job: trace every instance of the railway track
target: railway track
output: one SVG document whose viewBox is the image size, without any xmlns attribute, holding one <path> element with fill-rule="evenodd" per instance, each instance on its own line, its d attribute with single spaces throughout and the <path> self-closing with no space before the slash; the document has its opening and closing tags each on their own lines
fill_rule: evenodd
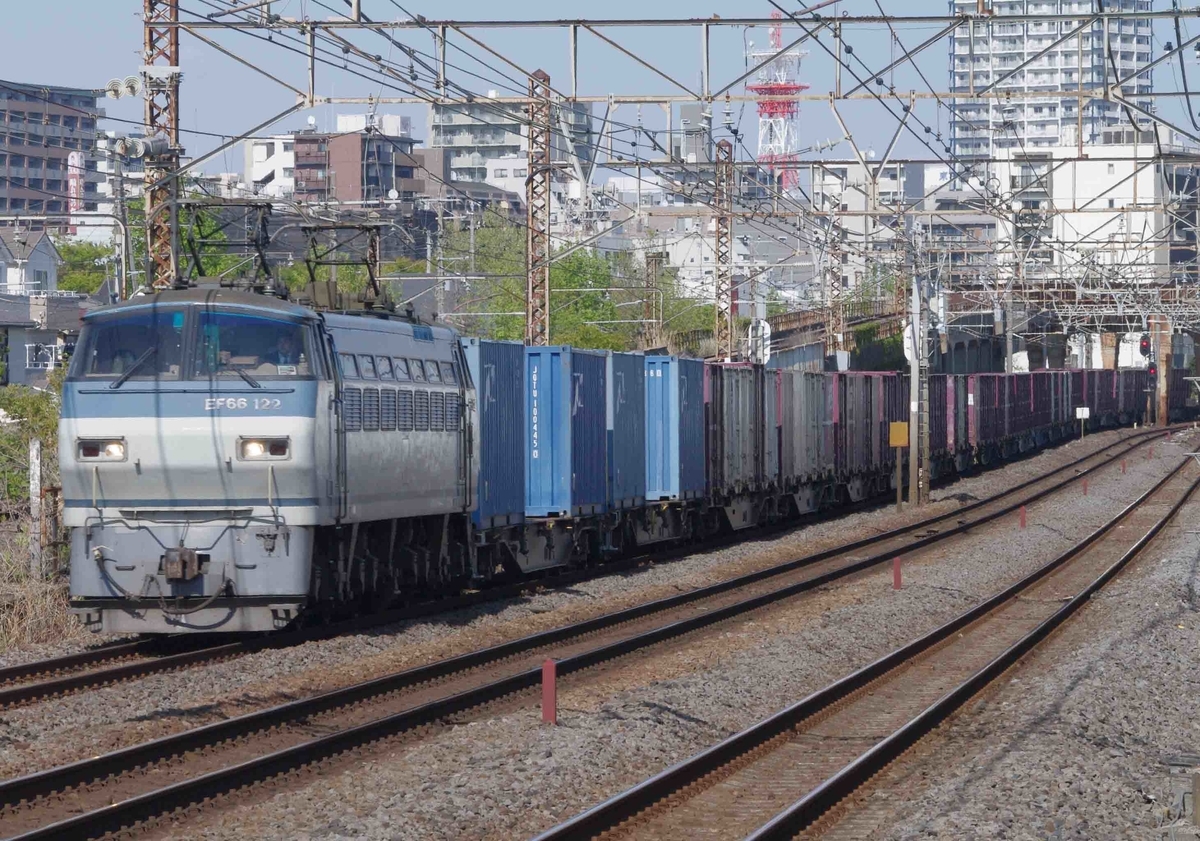
<svg viewBox="0 0 1200 841">
<path fill-rule="evenodd" d="M 533 587 L 548 583 L 558 587 L 570 586 L 595 577 L 627 571 L 651 561 L 661 563 L 703 551 L 712 551 L 750 539 L 766 539 L 796 527 L 792 521 L 749 535 L 736 533 L 700 546 L 687 544 L 606 564 L 602 569 L 561 572 L 548 578 L 503 584 L 480 591 L 429 601 L 343 622 L 288 631 L 263 637 L 213 643 L 192 636 L 144 639 L 99 647 L 80 653 L 0 669 L 0 709 L 15 707 L 39 700 L 167 672 L 229 660 L 270 649 L 279 649 L 521 595 Z M 1085 462 L 1104 459 L 1089 469 L 1098 469 L 1162 435 L 1160 431 L 1137 432 L 1104 450 L 1077 459 L 1059 469 L 1056 473 L 1072 470 Z M 999 501 L 1038 483 L 1042 478 L 1029 481 L 960 509 L 956 515 Z M 884 538 L 934 527 L 952 516 L 947 513 L 880 536 Z M 850 551 L 873 544 L 878 537 L 841 546 L 837 551 Z"/>
<path fill-rule="evenodd" d="M 773 716 L 540 835 L 535 841 L 635 838 L 653 841 L 702 838 L 766 841 L 817 836 L 839 818 L 839 804 L 1011 666 L 1072 615 L 1149 544 L 1200 486 L 1190 459 L 1186 459 L 1165 478 L 1080 543 L 1015 584 L 939 628 Z"/>
<path fill-rule="evenodd" d="M 543 657 L 556 656 L 560 674 L 565 676 L 754 611 L 977 527 L 1042 498 L 1109 464 L 1149 440 L 1139 439 L 1064 466 L 1054 474 L 1036 478 L 1006 492 L 916 524 L 704 588 L 438 662 L 215 723 L 75 763 L 0 783 L 0 817 L 6 830 L 27 838 L 85 838 L 113 832 L 384 738 L 441 722 L 446 718 L 538 686 Z"/>
</svg>

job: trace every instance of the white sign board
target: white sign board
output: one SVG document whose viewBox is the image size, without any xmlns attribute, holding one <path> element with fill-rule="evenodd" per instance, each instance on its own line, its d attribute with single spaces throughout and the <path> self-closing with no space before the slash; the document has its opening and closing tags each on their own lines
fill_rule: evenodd
<svg viewBox="0 0 1200 841">
<path fill-rule="evenodd" d="M 1075 411 L 1075 415 L 1077 419 L 1090 419 L 1090 407 L 1077 407 Z"/>
</svg>

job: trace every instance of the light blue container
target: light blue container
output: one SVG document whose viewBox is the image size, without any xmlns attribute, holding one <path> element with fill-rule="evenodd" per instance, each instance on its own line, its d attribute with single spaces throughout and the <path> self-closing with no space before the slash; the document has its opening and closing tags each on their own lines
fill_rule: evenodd
<svg viewBox="0 0 1200 841">
<path fill-rule="evenodd" d="M 525 454 L 525 510 L 528 517 L 554 517 L 581 516 L 602 513 L 607 497 L 606 353 L 584 351 L 565 346 L 525 347 L 525 407 L 526 415 Z"/>
<path fill-rule="evenodd" d="M 646 423 L 646 498 L 651 501 L 678 499 L 680 495 L 679 450 L 679 360 L 672 356 L 645 356 L 644 361 L 645 375 Z"/>
<path fill-rule="evenodd" d="M 653 501 L 695 498 L 703 494 L 705 488 L 704 439 L 703 364 L 700 360 L 682 359 L 672 356 L 646 356 L 645 360 L 646 428 L 646 500 Z"/>
<path fill-rule="evenodd" d="M 476 527 L 486 529 L 519 523 L 524 520 L 525 462 L 521 441 L 524 435 L 525 404 L 523 398 L 524 346 L 514 342 L 501 342 L 463 337 L 460 342 L 475 389 L 479 418 L 479 439 L 476 443 L 478 506 L 473 516 Z"/>
<path fill-rule="evenodd" d="M 607 356 L 607 390 L 606 413 L 609 479 L 608 505 L 611 510 L 618 510 L 640 507 L 646 500 L 646 411 L 644 358 L 642 354 L 612 353 Z"/>
</svg>

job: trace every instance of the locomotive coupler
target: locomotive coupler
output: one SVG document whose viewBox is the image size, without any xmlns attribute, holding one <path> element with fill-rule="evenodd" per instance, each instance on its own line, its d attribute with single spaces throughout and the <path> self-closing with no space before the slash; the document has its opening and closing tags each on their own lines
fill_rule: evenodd
<svg viewBox="0 0 1200 841">
<path fill-rule="evenodd" d="M 198 577 L 201 571 L 199 557 L 195 550 L 180 547 L 167 549 L 163 557 L 163 567 L 165 576 L 168 580 L 181 581 L 189 581 Z"/>
</svg>

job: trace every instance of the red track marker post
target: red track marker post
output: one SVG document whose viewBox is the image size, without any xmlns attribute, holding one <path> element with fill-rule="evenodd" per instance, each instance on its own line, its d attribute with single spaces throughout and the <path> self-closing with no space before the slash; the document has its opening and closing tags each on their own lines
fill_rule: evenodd
<svg viewBox="0 0 1200 841">
<path fill-rule="evenodd" d="M 1126 471 L 1127 463 L 1125 459 L 1122 459 L 1121 465 L 1122 469 L 1122 475 L 1126 474 Z"/>
<path fill-rule="evenodd" d="M 1082 491 L 1084 496 L 1088 496 L 1088 479 L 1084 478 L 1082 481 Z"/>
<path fill-rule="evenodd" d="M 1019 510 L 1019 528 L 1023 530 L 1026 528 L 1027 522 L 1027 515 L 1026 506 L 1022 505 Z"/>
<path fill-rule="evenodd" d="M 898 557 L 893 558 L 893 590 L 900 590 L 902 586 L 901 559 Z"/>
<path fill-rule="evenodd" d="M 542 672 L 542 720 L 544 724 L 557 725 L 557 719 L 556 660 L 548 659 L 544 661 Z"/>
</svg>

